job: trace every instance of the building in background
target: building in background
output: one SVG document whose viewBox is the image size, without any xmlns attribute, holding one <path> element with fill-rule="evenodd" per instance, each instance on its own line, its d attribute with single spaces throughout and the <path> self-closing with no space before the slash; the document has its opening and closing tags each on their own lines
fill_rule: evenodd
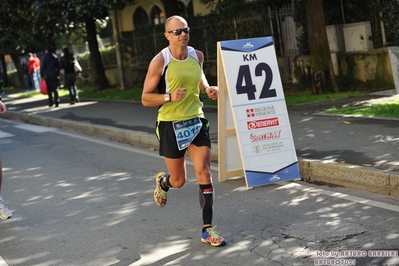
<svg viewBox="0 0 399 266">
<path fill-rule="evenodd" d="M 119 30 L 120 33 L 126 32 L 130 32 L 143 27 L 164 24 L 166 18 L 165 9 L 162 1 L 158 0 L 149 1 L 143 0 L 138 0 L 137 4 L 131 5 L 126 7 L 122 10 L 117 11 Z M 200 1 L 186 0 L 178 0 L 178 6 L 180 13 L 180 15 L 186 18 L 193 16 L 203 16 L 208 14 L 212 11 L 208 9 L 206 5 L 201 4 Z"/>
</svg>

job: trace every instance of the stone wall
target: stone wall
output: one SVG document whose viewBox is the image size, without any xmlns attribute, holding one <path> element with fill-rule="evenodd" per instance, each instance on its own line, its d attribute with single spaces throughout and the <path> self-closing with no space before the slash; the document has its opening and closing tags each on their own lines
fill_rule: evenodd
<svg viewBox="0 0 399 266">
<path fill-rule="evenodd" d="M 380 48 L 378 49 L 373 49 L 366 52 L 338 53 L 336 55 L 335 70 L 338 83 L 341 85 L 349 87 L 356 87 L 360 86 L 381 89 L 391 89 L 395 88 L 394 79 L 390 55 L 388 48 Z M 298 56 L 295 60 L 293 64 L 294 71 L 293 80 L 294 83 L 300 83 L 306 81 L 308 78 L 310 66 L 310 60 L 309 56 Z"/>
</svg>

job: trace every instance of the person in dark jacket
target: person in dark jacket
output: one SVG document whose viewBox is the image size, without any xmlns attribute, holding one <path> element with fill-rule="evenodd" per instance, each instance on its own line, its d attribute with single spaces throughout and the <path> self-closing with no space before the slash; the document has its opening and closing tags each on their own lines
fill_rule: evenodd
<svg viewBox="0 0 399 266">
<path fill-rule="evenodd" d="M 75 72 L 75 67 L 74 67 L 76 59 L 74 55 L 74 54 L 69 52 L 68 48 L 64 48 L 63 51 L 63 55 L 61 58 L 61 68 L 64 69 L 65 77 L 65 86 L 69 89 L 70 104 L 74 104 L 75 102 L 79 101 L 77 88 L 76 83 L 76 76 L 81 74 L 79 73 L 81 72 Z"/>
<path fill-rule="evenodd" d="M 59 78 L 60 70 L 60 66 L 59 61 L 57 55 L 53 53 L 53 49 L 51 46 L 47 46 L 45 50 L 45 54 L 42 59 L 40 71 L 42 81 L 44 79 L 47 85 L 49 104 L 51 108 L 55 103 L 55 107 L 58 107 L 59 103 L 58 89 L 60 84 L 60 76 Z M 53 98 L 54 95 L 54 100 Z"/>
</svg>

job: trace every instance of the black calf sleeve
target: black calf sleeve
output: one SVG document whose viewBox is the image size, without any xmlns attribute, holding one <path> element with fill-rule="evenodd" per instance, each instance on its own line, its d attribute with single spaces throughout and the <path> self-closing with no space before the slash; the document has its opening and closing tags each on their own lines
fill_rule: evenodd
<svg viewBox="0 0 399 266">
<path fill-rule="evenodd" d="M 213 208 L 213 188 L 212 184 L 208 184 L 206 185 L 199 185 L 200 188 L 199 193 L 199 198 L 200 206 L 202 210 L 203 223 L 206 224 L 212 224 Z"/>
</svg>

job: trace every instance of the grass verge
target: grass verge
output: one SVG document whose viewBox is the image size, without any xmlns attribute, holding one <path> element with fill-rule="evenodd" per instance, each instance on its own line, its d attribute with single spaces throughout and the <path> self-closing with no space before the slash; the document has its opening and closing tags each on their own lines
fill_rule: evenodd
<svg viewBox="0 0 399 266">
<path fill-rule="evenodd" d="M 368 106 L 356 108 L 349 108 L 332 109 L 325 111 L 328 113 L 334 114 L 355 115 L 374 117 L 384 117 L 399 118 L 399 101 L 391 101 L 393 102 L 386 103 L 376 104 Z"/>
</svg>

